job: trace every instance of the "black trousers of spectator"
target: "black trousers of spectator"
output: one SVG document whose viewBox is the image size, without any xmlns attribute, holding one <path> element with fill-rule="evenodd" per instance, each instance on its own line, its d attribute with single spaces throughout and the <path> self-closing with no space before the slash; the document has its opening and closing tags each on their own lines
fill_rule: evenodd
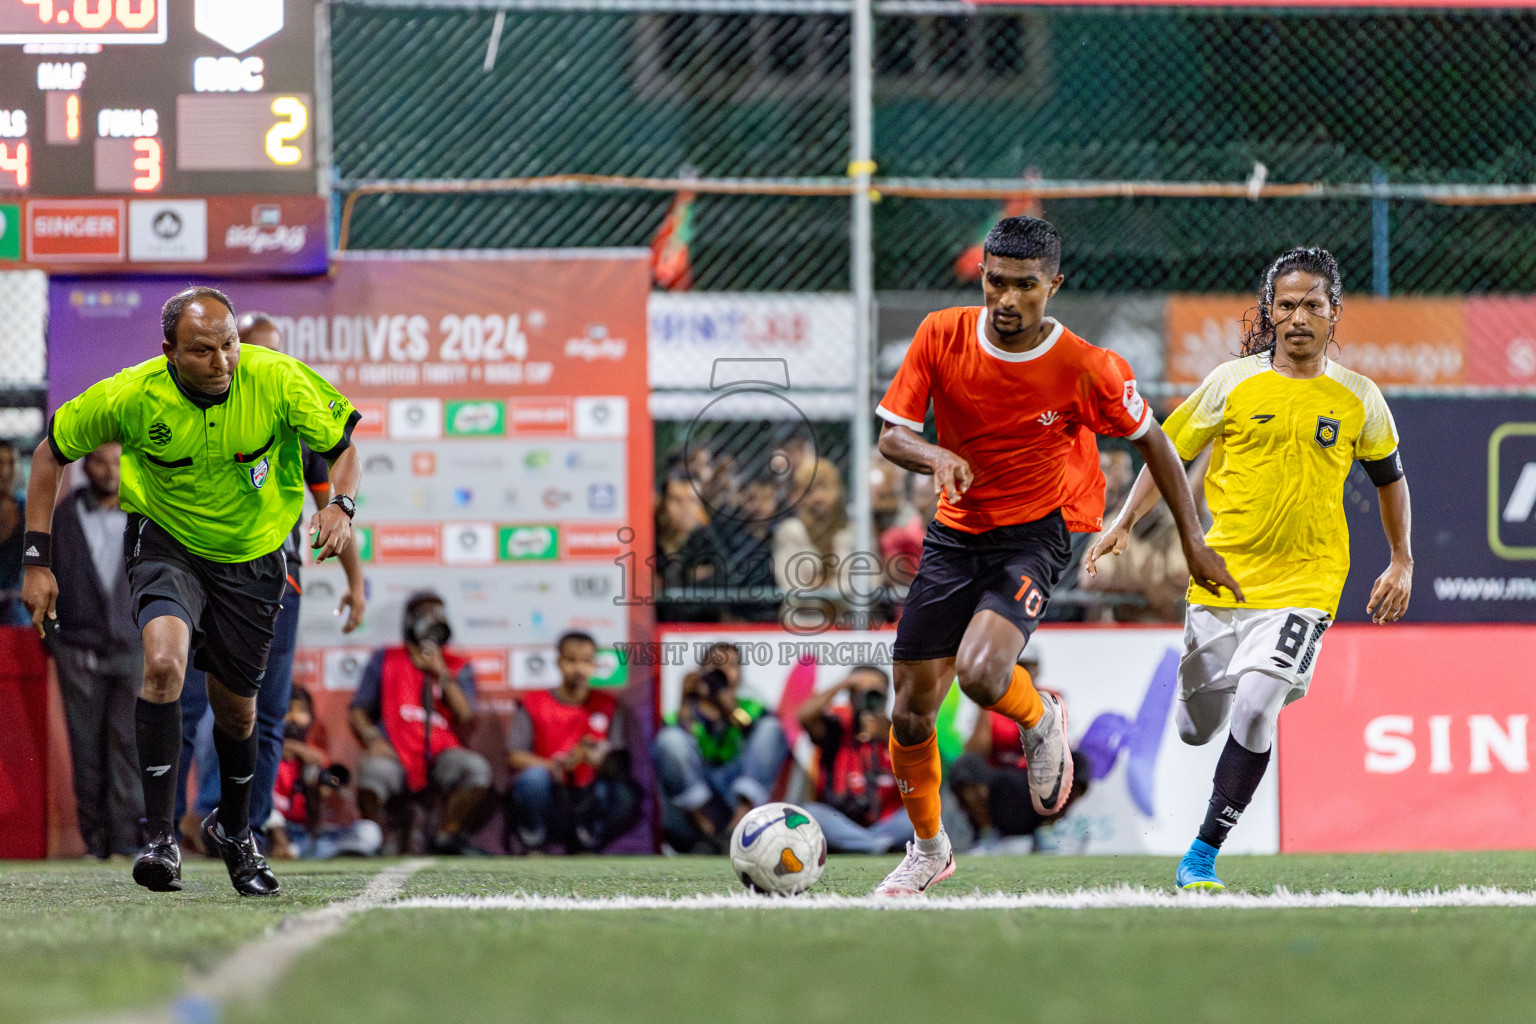
<svg viewBox="0 0 1536 1024">
<path fill-rule="evenodd" d="M 142 842 L 139 823 L 144 814 L 142 792 L 139 782 L 135 734 L 135 701 L 142 686 L 142 653 L 137 650 L 106 656 L 55 641 L 53 651 L 70 740 L 79 827 L 90 853 L 100 858 L 115 853 L 135 856 Z"/>
</svg>

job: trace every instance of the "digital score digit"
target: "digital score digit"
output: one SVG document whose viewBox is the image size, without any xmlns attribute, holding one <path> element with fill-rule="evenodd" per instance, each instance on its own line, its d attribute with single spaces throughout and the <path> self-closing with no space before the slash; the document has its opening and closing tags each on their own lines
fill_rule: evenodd
<svg viewBox="0 0 1536 1024">
<path fill-rule="evenodd" d="M 30 150 L 27 142 L 19 141 L 10 145 L 0 140 L 0 191 L 10 190 L 23 191 L 29 189 L 30 177 Z"/>
<path fill-rule="evenodd" d="M 273 163 L 283 166 L 299 165 L 306 157 L 306 147 L 293 145 L 294 141 L 307 139 L 308 108 L 300 98 L 290 96 L 273 99 L 270 111 L 280 119 L 265 135 L 266 154 Z"/>
<path fill-rule="evenodd" d="M 163 43 L 166 38 L 166 3 L 161 0 L 0 0 L 0 43 L 52 43 L 94 40 L 99 42 L 152 44 Z"/>
<path fill-rule="evenodd" d="M 309 169 L 312 165 L 312 137 L 309 114 L 311 96 L 257 94 L 184 94 L 177 97 L 177 166 L 179 170 L 236 171 L 272 170 L 278 168 Z"/>
</svg>

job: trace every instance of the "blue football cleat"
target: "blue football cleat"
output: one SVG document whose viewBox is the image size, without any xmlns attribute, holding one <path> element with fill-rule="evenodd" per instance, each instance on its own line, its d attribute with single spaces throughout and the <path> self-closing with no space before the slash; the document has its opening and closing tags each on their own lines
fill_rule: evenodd
<svg viewBox="0 0 1536 1024">
<path fill-rule="evenodd" d="M 1214 866 L 1219 849 L 1197 838 L 1179 863 L 1176 874 L 1176 886 L 1181 890 L 1202 890 L 1217 891 L 1224 890 L 1225 886 L 1215 873 Z"/>
</svg>

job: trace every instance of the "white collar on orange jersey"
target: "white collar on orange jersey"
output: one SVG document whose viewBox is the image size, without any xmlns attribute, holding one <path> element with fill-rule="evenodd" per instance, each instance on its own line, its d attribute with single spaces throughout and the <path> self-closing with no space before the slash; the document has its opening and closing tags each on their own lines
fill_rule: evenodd
<svg viewBox="0 0 1536 1024">
<path fill-rule="evenodd" d="M 986 308 L 982 306 L 977 321 L 977 339 L 983 351 L 997 359 L 1009 362 L 1026 362 L 1044 356 L 1056 343 L 1064 331 L 1064 327 L 1052 317 L 1044 317 L 1043 321 L 1053 325 L 1053 329 L 1044 342 L 1034 348 L 1024 352 L 1009 352 L 998 347 L 989 341 L 985 333 L 985 326 L 987 314 Z"/>
</svg>

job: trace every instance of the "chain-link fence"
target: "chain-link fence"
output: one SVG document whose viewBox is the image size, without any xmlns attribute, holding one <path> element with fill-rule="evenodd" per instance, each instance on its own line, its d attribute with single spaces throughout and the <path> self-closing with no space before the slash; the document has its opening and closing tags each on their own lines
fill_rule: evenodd
<svg viewBox="0 0 1536 1024">
<path fill-rule="evenodd" d="M 1044 184 L 1258 182 L 1358 186 L 1353 197 L 1261 199 L 1150 196 L 1045 199 L 1045 213 L 1062 227 L 1069 251 L 1068 288 L 1102 291 L 1246 291 L 1272 254 L 1299 241 L 1332 247 L 1355 290 L 1379 280 L 1395 294 L 1536 290 L 1536 209 L 1526 204 L 1470 207 L 1412 197 L 1391 199 L 1383 232 L 1369 195 L 1410 197 L 1417 186 L 1518 186 L 1536 179 L 1536 11 L 979 8 L 941 4 L 876 4 L 873 145 L 879 178 L 1004 183 L 1032 175 Z M 850 15 L 837 3 L 614 4 L 546 11 L 526 1 L 468 9 L 339 3 L 333 11 L 336 165 L 344 184 L 385 179 L 504 179 L 566 174 L 830 181 L 844 176 L 850 153 Z M 568 190 L 494 195 L 377 195 L 358 202 L 349 245 L 503 247 L 648 244 L 663 221 L 670 194 Z M 705 290 L 796 291 L 849 289 L 848 204 L 834 197 L 704 194 L 692 212 L 693 286 Z M 998 201 L 888 196 L 875 208 L 874 279 L 879 290 L 943 289 L 962 285 L 955 261 L 998 215 Z"/>
<path fill-rule="evenodd" d="M 0 437 L 25 446 L 28 442 L 35 444 L 43 432 L 46 401 L 46 352 L 45 333 L 48 301 L 47 278 L 42 271 L 0 271 Z"/>
</svg>

